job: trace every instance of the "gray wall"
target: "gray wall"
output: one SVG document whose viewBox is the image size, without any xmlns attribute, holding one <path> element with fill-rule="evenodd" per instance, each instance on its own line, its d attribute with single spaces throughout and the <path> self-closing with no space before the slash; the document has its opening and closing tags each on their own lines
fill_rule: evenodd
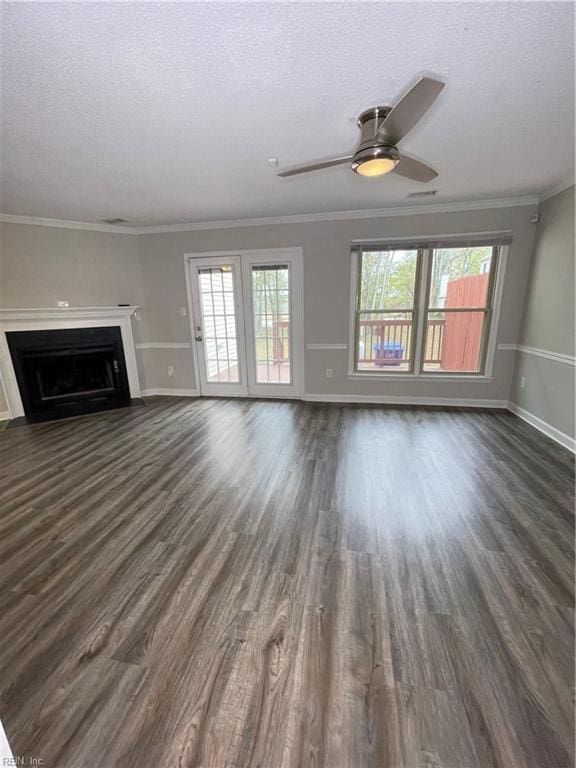
<svg viewBox="0 0 576 768">
<path fill-rule="evenodd" d="M 143 303 L 143 292 L 137 236 L 19 224 L 1 223 L 0 228 L 0 250 L 2 254 L 2 275 L 0 285 L 0 304 L 3 308 L 24 307 L 55 307 L 57 300 L 68 300 L 71 306 L 115 305 L 119 303 Z"/>
<path fill-rule="evenodd" d="M 304 255 L 304 297 L 305 343 L 347 343 L 349 328 L 350 244 L 353 239 L 435 235 L 512 230 L 514 240 L 510 249 L 498 337 L 498 342 L 515 343 L 518 337 L 524 295 L 532 249 L 534 226 L 529 219 L 536 209 L 532 206 L 453 213 L 411 215 L 373 219 L 290 224 L 157 234 L 140 236 L 140 248 L 150 342 L 190 342 L 189 320 L 179 315 L 179 307 L 187 304 L 183 257 L 185 253 L 240 250 L 294 246 L 302 246 Z M 508 400 L 513 369 L 513 351 L 498 351 L 496 356 L 493 382 L 383 382 L 350 380 L 347 375 L 347 350 L 306 350 L 305 393 L 322 395 L 432 397 Z M 159 382 L 168 363 L 175 367 L 174 387 L 193 388 L 189 350 L 148 350 L 147 373 L 148 386 L 166 386 Z M 325 378 L 325 368 L 333 368 L 333 379 Z"/>
<path fill-rule="evenodd" d="M 0 223 L 0 308 L 53 307 L 58 300 L 67 300 L 71 306 L 112 306 L 119 303 L 144 304 L 144 295 L 137 236 L 18 224 Z M 7 410 L 4 394 L 0 385 L 0 413 Z M 135 324 L 135 337 L 140 335 L 140 324 Z"/>
<path fill-rule="evenodd" d="M 573 187 L 543 202 L 540 207 L 540 219 L 536 233 L 531 273 L 526 298 L 519 344 L 526 347 L 571 356 L 575 356 L 575 192 Z M 573 365 L 537 356 L 528 350 L 517 352 L 516 366 L 510 400 L 525 410 L 571 437 L 575 436 L 574 414 L 575 370 Z M 520 387 L 522 377 L 526 379 L 524 388 Z"/>
<path fill-rule="evenodd" d="M 351 239 L 460 234 L 512 230 L 512 238 L 497 342 L 515 344 L 518 338 L 531 254 L 534 228 L 530 221 L 535 205 L 454 213 L 403 215 L 372 219 L 288 224 L 143 235 L 123 235 L 12 224 L 2 224 L 0 243 L 0 307 L 54 306 L 57 299 L 66 299 L 73 305 L 132 303 L 145 306 L 140 323 L 135 323 L 136 341 L 191 343 L 189 320 L 180 314 L 180 307 L 187 307 L 184 261 L 184 253 L 302 246 L 304 255 L 304 295 L 305 343 L 348 343 Z M 497 351 L 493 382 L 387 382 L 351 380 L 347 375 L 347 352 L 343 350 L 306 350 L 305 392 L 316 395 L 433 397 L 508 400 L 513 371 L 513 351 Z M 171 388 L 189 390 L 195 387 L 191 349 L 144 349 L 138 355 L 143 388 Z M 333 368 L 333 379 L 325 378 L 325 368 Z M 166 376 L 169 364 L 175 368 L 174 378 Z M 5 410 L 0 395 L 0 411 Z"/>
</svg>

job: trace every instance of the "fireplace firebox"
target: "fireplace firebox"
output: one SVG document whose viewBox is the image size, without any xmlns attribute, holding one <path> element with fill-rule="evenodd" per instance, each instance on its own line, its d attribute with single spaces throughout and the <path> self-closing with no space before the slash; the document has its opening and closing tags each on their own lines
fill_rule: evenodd
<svg viewBox="0 0 576 768">
<path fill-rule="evenodd" d="M 65 417 L 128 405 L 131 401 L 120 327 L 115 326 L 70 329 L 30 331 L 12 331 L 5 333 L 26 415 L 31 422 Z"/>
</svg>

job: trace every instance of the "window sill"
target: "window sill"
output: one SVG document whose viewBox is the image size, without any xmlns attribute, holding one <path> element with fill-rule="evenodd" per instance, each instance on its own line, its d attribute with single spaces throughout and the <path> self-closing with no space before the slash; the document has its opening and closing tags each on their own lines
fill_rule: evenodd
<svg viewBox="0 0 576 768">
<path fill-rule="evenodd" d="M 420 381 L 431 382 L 452 381 L 476 383 L 491 383 L 496 379 L 491 376 L 471 374 L 419 374 L 403 372 L 396 373 L 370 373 L 348 372 L 348 379 L 360 380 L 379 381 L 385 380 L 388 381 L 410 381 L 415 382 Z"/>
</svg>

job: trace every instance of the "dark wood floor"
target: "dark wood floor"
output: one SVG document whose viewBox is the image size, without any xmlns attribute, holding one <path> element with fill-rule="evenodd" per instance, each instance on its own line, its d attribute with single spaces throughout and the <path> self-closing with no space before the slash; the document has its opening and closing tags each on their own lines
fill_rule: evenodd
<svg viewBox="0 0 576 768">
<path fill-rule="evenodd" d="M 170 768 L 193 766 L 221 768 L 421 768 L 564 768 L 573 764 L 573 461 L 570 455 L 509 413 L 356 407 L 298 403 L 157 398 L 144 407 L 0 432 L 1 715 L 15 754 L 44 759 L 44 768 Z"/>
</svg>

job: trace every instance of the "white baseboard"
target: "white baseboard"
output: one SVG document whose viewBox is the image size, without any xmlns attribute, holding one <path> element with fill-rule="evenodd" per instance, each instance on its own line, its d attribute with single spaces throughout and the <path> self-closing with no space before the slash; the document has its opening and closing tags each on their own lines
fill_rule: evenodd
<svg viewBox="0 0 576 768">
<path fill-rule="evenodd" d="M 0 421 L 9 420 L 11 417 L 10 413 L 7 411 L 3 411 L 5 412 L 0 412 Z"/>
<path fill-rule="evenodd" d="M 417 397 L 393 396 L 360 395 L 305 394 L 302 399 L 306 401 L 319 402 L 393 405 L 416 405 L 431 406 L 487 408 L 506 409 L 509 403 L 505 400 L 466 398 Z"/>
<path fill-rule="evenodd" d="M 182 389 L 152 388 L 150 389 L 144 389 L 141 393 L 143 397 L 154 396 L 167 396 L 190 397 L 198 397 L 198 391 L 191 389 Z"/>
<path fill-rule="evenodd" d="M 299 399 L 312 402 L 364 404 L 434 406 L 457 407 L 466 407 L 504 409 L 508 408 L 508 401 L 492 399 L 464 398 L 418 397 L 392 396 L 353 395 L 314 394 L 304 394 L 301 398 L 295 397 L 289 399 Z M 161 396 L 199 397 L 197 390 L 178 389 L 150 388 L 142 391 L 142 397 L 162 395 Z M 284 397 L 280 399 L 288 399 Z"/>
<path fill-rule="evenodd" d="M 576 454 L 576 440 L 538 417 L 510 401 L 507 408 L 513 413 L 550 438 L 572 452 Z"/>
</svg>

